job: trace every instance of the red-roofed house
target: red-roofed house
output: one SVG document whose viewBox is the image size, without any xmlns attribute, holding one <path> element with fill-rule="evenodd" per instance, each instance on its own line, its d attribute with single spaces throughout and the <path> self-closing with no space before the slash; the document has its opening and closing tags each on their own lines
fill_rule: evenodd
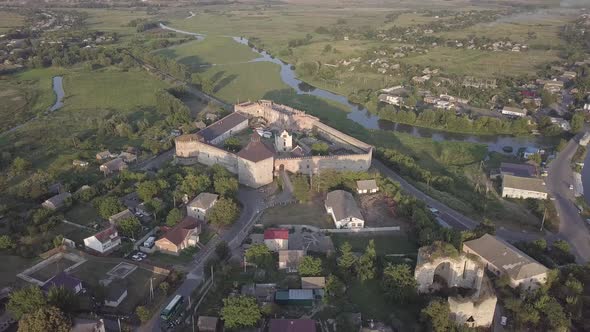
<svg viewBox="0 0 590 332">
<path fill-rule="evenodd" d="M 287 250 L 288 246 L 289 230 L 287 229 L 270 228 L 265 230 L 264 235 L 264 242 L 267 247 L 272 251 Z"/>
<path fill-rule="evenodd" d="M 161 252 L 175 255 L 179 255 L 182 250 L 188 247 L 194 246 L 198 243 L 201 230 L 201 221 L 193 217 L 187 216 L 179 223 L 165 233 L 164 236 L 155 242 L 155 247 Z"/>
<path fill-rule="evenodd" d="M 269 332 L 316 332 L 316 324 L 314 320 L 310 319 L 271 319 L 269 323 Z"/>
<path fill-rule="evenodd" d="M 85 248 L 93 250 L 99 253 L 104 254 L 113 250 L 121 244 L 121 240 L 115 227 L 112 226 L 90 237 L 84 239 Z"/>
</svg>

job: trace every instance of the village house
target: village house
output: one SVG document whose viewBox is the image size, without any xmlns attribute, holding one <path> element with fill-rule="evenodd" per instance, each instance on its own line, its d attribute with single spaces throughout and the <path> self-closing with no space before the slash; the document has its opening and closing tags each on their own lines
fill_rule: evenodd
<svg viewBox="0 0 590 332">
<path fill-rule="evenodd" d="M 187 248 L 196 246 L 199 241 L 199 235 L 201 231 L 201 222 L 195 218 L 188 216 L 164 234 L 164 236 L 155 242 L 155 246 L 159 252 L 175 255 L 179 255 L 181 251 Z"/>
<path fill-rule="evenodd" d="M 122 159 L 125 163 L 132 163 L 136 161 L 137 159 L 137 155 L 135 155 L 135 154 L 123 151 L 119 154 L 118 158 Z"/>
<path fill-rule="evenodd" d="M 117 229 L 113 226 L 109 227 L 89 237 L 84 239 L 84 243 L 86 248 L 97 252 L 101 254 L 106 254 L 118 247 L 121 243 L 121 239 L 118 235 Z"/>
<path fill-rule="evenodd" d="M 127 219 L 134 218 L 134 214 L 128 209 L 126 209 L 109 217 L 109 222 L 114 225 L 115 225 L 122 221 Z"/>
<path fill-rule="evenodd" d="M 62 272 L 54 276 L 43 284 L 41 288 L 44 292 L 48 292 L 52 288 L 60 288 L 62 287 L 66 289 L 71 290 L 74 294 L 78 294 L 83 288 L 82 281 L 79 279 L 67 273 L 62 271 Z"/>
<path fill-rule="evenodd" d="M 69 192 L 63 192 L 65 193 L 58 194 L 48 199 L 42 203 L 42 206 L 47 209 L 54 210 L 58 209 L 66 204 L 67 200 L 72 196 Z"/>
<path fill-rule="evenodd" d="M 316 322 L 311 319 L 270 319 L 268 332 L 316 332 Z"/>
<path fill-rule="evenodd" d="M 544 181 L 542 179 L 504 175 L 502 182 L 502 197 L 524 199 L 529 198 L 546 200 L 548 196 Z"/>
<path fill-rule="evenodd" d="M 117 158 L 112 160 L 105 163 L 99 167 L 100 171 L 101 171 L 106 175 L 116 172 L 118 172 L 127 169 L 128 167 L 124 160 L 120 158 Z"/>
<path fill-rule="evenodd" d="M 550 119 L 551 123 L 556 125 L 560 127 L 561 129 L 565 131 L 570 131 L 571 129 L 571 127 L 570 122 L 562 118 L 550 117 Z"/>
<path fill-rule="evenodd" d="M 96 159 L 98 160 L 102 160 L 111 159 L 113 156 L 111 152 L 109 150 L 105 150 L 105 151 L 100 152 L 96 154 Z"/>
<path fill-rule="evenodd" d="M 336 190 L 328 193 L 325 202 L 325 206 L 327 213 L 331 215 L 337 229 L 338 228 L 364 228 L 364 219 L 352 194 L 342 190 Z"/>
<path fill-rule="evenodd" d="M 521 108 L 506 106 L 504 106 L 501 112 L 504 115 L 512 116 L 517 117 L 525 117 L 527 113 L 527 111 L 525 108 Z"/>
<path fill-rule="evenodd" d="M 302 250 L 279 250 L 278 269 L 285 269 L 289 272 L 297 272 L 299 265 L 306 253 Z"/>
<path fill-rule="evenodd" d="M 287 250 L 288 248 L 289 230 L 287 229 L 269 228 L 264 231 L 264 242 L 267 247 L 272 251 Z"/>
<path fill-rule="evenodd" d="M 288 290 L 278 290 L 275 294 L 275 301 L 277 304 L 284 305 L 313 306 L 314 297 L 313 290 L 309 289 L 290 289 Z"/>
<path fill-rule="evenodd" d="M 576 78 L 577 77 L 577 73 L 573 71 L 564 71 L 562 75 L 561 74 L 561 78 L 568 80 L 572 80 Z"/>
<path fill-rule="evenodd" d="M 326 283 L 325 277 L 302 277 L 301 279 L 302 289 L 324 289 L 325 287 L 325 281 Z"/>
<path fill-rule="evenodd" d="M 111 282 L 105 287 L 107 291 L 104 300 L 104 305 L 110 307 L 115 308 L 119 306 L 125 299 L 127 297 L 128 293 L 127 287 L 124 281 L 120 279 Z"/>
<path fill-rule="evenodd" d="M 217 203 L 219 195 L 205 192 L 200 194 L 187 204 L 187 215 L 196 219 L 207 220 L 207 214 L 210 210 Z"/>
<path fill-rule="evenodd" d="M 552 93 L 559 93 L 564 87 L 564 83 L 563 81 L 553 80 L 545 80 L 539 79 L 536 83 L 542 85 L 544 89 Z"/>
<path fill-rule="evenodd" d="M 505 275 L 509 277 L 511 287 L 515 288 L 519 286 L 526 290 L 532 290 L 536 289 L 547 281 L 547 277 L 548 269 L 518 249 L 503 240 L 488 234 L 486 234 L 480 238 L 463 243 L 463 252 L 478 256 L 490 271 L 499 276 Z"/>
<path fill-rule="evenodd" d="M 78 160 L 73 160 L 72 164 L 73 166 L 82 167 L 86 167 L 90 164 L 86 161 Z"/>
<path fill-rule="evenodd" d="M 521 164 L 501 162 L 500 167 L 500 171 L 501 175 L 510 175 L 520 177 L 528 177 L 532 178 L 538 175 L 536 166 L 532 164 L 527 163 L 525 164 Z"/>
<path fill-rule="evenodd" d="M 197 322 L 197 328 L 199 332 L 217 332 L 219 323 L 219 319 L 218 317 L 208 316 L 199 316 Z"/>
<path fill-rule="evenodd" d="M 376 180 L 372 179 L 370 180 L 361 180 L 356 182 L 357 188 L 357 193 L 360 194 L 375 193 L 379 191 L 379 188 L 376 182 Z"/>
<path fill-rule="evenodd" d="M 386 94 L 381 94 L 378 96 L 378 100 L 381 102 L 396 106 L 402 106 L 403 104 L 403 97 Z"/>
</svg>

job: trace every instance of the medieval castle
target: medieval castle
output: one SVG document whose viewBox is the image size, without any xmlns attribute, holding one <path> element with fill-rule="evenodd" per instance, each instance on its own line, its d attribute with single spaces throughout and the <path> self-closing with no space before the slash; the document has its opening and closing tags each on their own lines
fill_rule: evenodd
<svg viewBox="0 0 590 332">
<path fill-rule="evenodd" d="M 373 150 L 372 146 L 321 123 L 318 118 L 284 105 L 280 105 L 266 100 L 255 102 L 245 102 L 234 106 L 234 112 L 194 134 L 180 135 L 176 140 L 176 160 L 180 163 L 186 164 L 201 163 L 207 165 L 219 164 L 238 176 L 239 182 L 245 185 L 256 188 L 271 183 L 278 172 L 284 170 L 293 173 L 315 174 L 325 169 L 356 171 L 367 171 L 371 164 Z M 247 129 L 255 121 L 263 123 L 275 134 L 274 145 L 264 141 L 262 137 L 268 135 L 254 132 L 248 144 L 236 154 L 222 149 L 222 144 L 226 139 Z M 311 133 L 331 143 L 330 149 L 345 152 L 324 156 L 312 156 L 309 148 L 303 142 L 293 148 L 293 136 L 289 133 Z"/>
</svg>

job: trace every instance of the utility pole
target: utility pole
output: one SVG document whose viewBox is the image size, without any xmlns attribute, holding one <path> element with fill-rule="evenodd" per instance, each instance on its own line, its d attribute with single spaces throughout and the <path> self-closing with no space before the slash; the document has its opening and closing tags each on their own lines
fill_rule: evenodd
<svg viewBox="0 0 590 332">
<path fill-rule="evenodd" d="M 542 222 L 541 226 L 540 231 L 543 231 L 544 224 L 546 215 L 546 211 L 547 209 L 545 208 L 542 220 Z"/>
<path fill-rule="evenodd" d="M 211 266 L 211 276 L 212 284 L 214 281 L 214 273 L 213 266 Z"/>
<path fill-rule="evenodd" d="M 123 331 L 122 330 L 121 326 L 120 317 L 118 317 L 117 320 L 118 322 L 119 332 Z"/>
<path fill-rule="evenodd" d="M 154 296 L 153 287 L 153 278 L 150 278 L 150 298 L 152 301 Z"/>
</svg>

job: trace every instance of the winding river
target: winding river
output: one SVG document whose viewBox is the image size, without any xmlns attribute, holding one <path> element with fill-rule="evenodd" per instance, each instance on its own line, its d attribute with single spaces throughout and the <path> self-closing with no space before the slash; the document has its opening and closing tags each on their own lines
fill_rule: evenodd
<svg viewBox="0 0 590 332">
<path fill-rule="evenodd" d="M 376 115 L 370 113 L 367 109 L 352 103 L 344 96 L 312 86 L 298 79 L 291 65 L 273 57 L 267 51 L 250 48 L 261 56 L 248 62 L 270 62 L 280 66 L 280 75 L 283 82 L 295 90 L 297 94 L 305 94 L 319 97 L 334 101 L 347 107 L 350 111 L 346 117 L 368 129 L 388 130 L 410 134 L 416 137 L 429 138 L 435 141 L 450 141 L 480 143 L 487 145 L 489 151 L 502 152 L 502 148 L 508 146 L 513 148 L 513 153 L 517 153 L 520 148 L 531 147 L 547 147 L 556 144 L 556 138 L 530 137 L 517 137 L 505 135 L 476 135 L 455 133 L 403 124 L 382 120 Z M 160 23 L 161 28 L 183 34 L 194 36 L 201 41 L 205 35 L 172 28 Z M 248 46 L 248 39 L 239 37 L 230 37 L 236 42 Z"/>
<path fill-rule="evenodd" d="M 63 88 L 63 77 L 61 76 L 54 76 L 52 82 L 53 90 L 56 96 L 56 100 L 54 105 L 48 110 L 52 112 L 57 110 L 64 106 L 63 99 L 65 95 L 65 92 Z"/>
</svg>

